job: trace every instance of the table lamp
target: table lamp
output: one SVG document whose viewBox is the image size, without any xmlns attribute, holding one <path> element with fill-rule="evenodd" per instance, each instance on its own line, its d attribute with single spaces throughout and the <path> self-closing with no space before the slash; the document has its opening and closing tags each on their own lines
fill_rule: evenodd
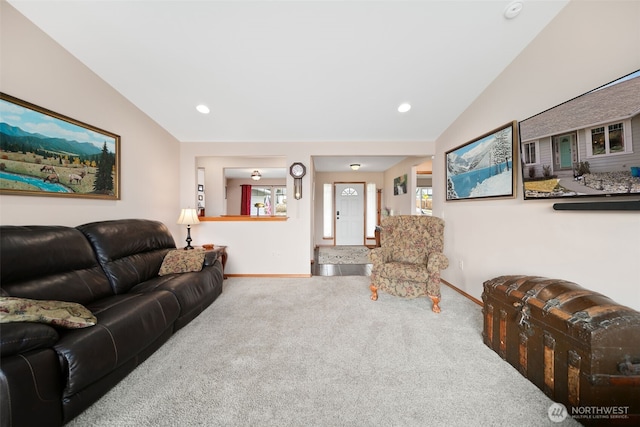
<svg viewBox="0 0 640 427">
<path fill-rule="evenodd" d="M 201 223 L 198 218 L 196 209 L 188 208 L 186 209 L 182 209 L 177 224 L 187 225 L 187 237 L 186 239 L 187 245 L 184 249 L 186 250 L 191 249 L 195 249 L 191 245 L 192 240 L 190 234 L 190 226 Z"/>
</svg>

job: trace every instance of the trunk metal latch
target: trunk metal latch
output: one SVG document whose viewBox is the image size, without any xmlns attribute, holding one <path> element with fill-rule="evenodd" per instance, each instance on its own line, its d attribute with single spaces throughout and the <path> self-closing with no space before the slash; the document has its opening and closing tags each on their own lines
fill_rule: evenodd
<svg viewBox="0 0 640 427">
<path fill-rule="evenodd" d="M 522 328 L 529 330 L 532 327 L 529 320 L 530 316 L 530 307 L 520 302 L 516 302 L 512 304 L 519 310 L 517 317 L 518 325 Z"/>
</svg>

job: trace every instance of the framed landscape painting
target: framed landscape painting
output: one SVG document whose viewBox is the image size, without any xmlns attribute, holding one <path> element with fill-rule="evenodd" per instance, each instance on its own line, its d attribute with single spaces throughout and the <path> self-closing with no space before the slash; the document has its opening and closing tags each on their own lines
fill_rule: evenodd
<svg viewBox="0 0 640 427">
<path fill-rule="evenodd" d="M 516 152 L 516 121 L 513 121 L 461 146 L 446 152 L 445 158 L 446 178 L 446 201 L 504 197 L 515 197 L 515 182 L 516 176 L 514 169 Z"/>
<path fill-rule="evenodd" d="M 93 198 L 98 199 L 120 199 L 120 137 L 114 134 L 18 99 L 0 92 L 0 194 Z"/>
</svg>

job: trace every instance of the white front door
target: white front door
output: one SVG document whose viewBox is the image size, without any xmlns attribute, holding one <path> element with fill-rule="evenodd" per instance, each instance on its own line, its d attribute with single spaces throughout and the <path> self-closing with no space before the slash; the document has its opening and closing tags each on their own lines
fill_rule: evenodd
<svg viewBox="0 0 640 427">
<path fill-rule="evenodd" d="M 336 224 L 335 228 L 336 232 L 335 241 L 336 245 L 365 245 L 364 232 L 365 232 L 364 215 L 364 183 L 346 183 L 344 184 L 335 184 L 335 198 L 336 214 L 335 218 Z"/>
</svg>

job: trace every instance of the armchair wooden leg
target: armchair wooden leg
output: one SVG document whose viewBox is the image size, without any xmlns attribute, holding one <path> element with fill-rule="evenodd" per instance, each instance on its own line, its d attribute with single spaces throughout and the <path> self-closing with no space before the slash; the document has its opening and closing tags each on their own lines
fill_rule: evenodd
<svg viewBox="0 0 640 427">
<path fill-rule="evenodd" d="M 377 288 L 375 285 L 371 284 L 370 287 L 370 291 L 371 289 L 372 294 L 370 298 L 371 298 L 371 300 L 375 301 L 378 299 Z"/>
<path fill-rule="evenodd" d="M 436 313 L 440 313 L 441 311 L 439 304 L 440 300 L 440 298 L 435 296 L 429 296 L 433 302 L 433 304 L 432 311 Z"/>
</svg>

